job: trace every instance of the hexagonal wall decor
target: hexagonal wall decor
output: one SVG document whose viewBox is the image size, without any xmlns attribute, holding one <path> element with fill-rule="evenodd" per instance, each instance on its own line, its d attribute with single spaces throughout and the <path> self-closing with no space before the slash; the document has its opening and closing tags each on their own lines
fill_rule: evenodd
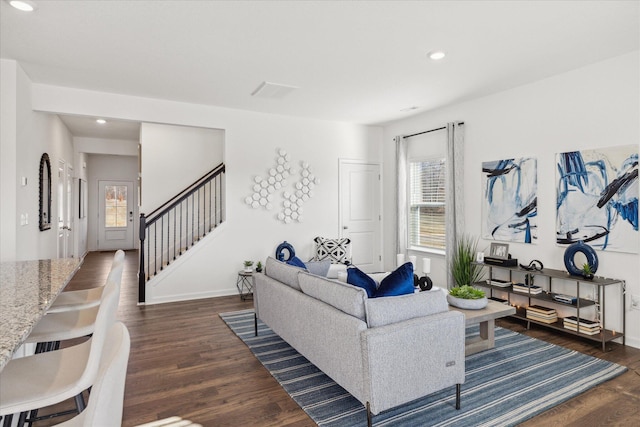
<svg viewBox="0 0 640 427">
<path fill-rule="evenodd" d="M 252 187 L 252 193 L 244 199 L 246 204 L 253 209 L 262 208 L 268 210 L 273 210 L 274 194 L 277 190 L 284 189 L 288 184 L 287 179 L 295 173 L 290 162 L 292 157 L 283 149 L 278 149 L 274 166 L 268 169 L 265 176 L 254 176 Z M 303 204 L 313 196 L 313 188 L 319 183 L 319 179 L 313 175 L 311 167 L 307 162 L 301 161 L 300 178 L 293 186 L 292 192 L 284 190 L 281 195 L 284 200 L 281 205 L 281 211 L 276 215 L 276 219 L 286 224 L 293 222 L 303 222 Z"/>
</svg>

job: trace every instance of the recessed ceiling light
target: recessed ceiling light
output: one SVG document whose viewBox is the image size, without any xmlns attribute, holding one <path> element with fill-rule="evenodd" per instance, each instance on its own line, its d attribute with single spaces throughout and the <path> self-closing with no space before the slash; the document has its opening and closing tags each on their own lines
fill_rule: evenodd
<svg viewBox="0 0 640 427">
<path fill-rule="evenodd" d="M 34 11 L 35 10 L 35 6 L 32 2 L 28 1 L 20 0 L 12 0 L 8 2 L 11 6 L 21 11 L 30 12 Z"/>
<path fill-rule="evenodd" d="M 98 119 L 97 118 L 96 123 L 101 124 L 106 124 L 106 120 L 102 119 Z"/>
<path fill-rule="evenodd" d="M 428 53 L 428 57 L 432 60 L 437 61 L 442 59 L 446 56 L 445 52 L 438 50 L 433 50 L 435 51 L 431 51 Z"/>
</svg>

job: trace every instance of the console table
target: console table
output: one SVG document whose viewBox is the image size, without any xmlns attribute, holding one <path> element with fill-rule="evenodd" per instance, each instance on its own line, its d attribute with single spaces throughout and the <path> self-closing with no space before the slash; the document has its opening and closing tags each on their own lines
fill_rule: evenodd
<svg viewBox="0 0 640 427">
<path fill-rule="evenodd" d="M 71 258 L 69 259 L 57 259 L 9 262 L 0 263 L 0 372 L 10 360 L 15 352 L 25 340 L 35 325 L 42 317 L 62 290 L 80 267 L 82 260 Z"/>
<path fill-rule="evenodd" d="M 526 307 L 518 307 L 513 317 L 527 321 L 527 329 L 531 323 L 557 330 L 601 343 L 602 351 L 606 351 L 606 343 L 620 338 L 625 345 L 625 331 L 626 321 L 625 304 L 626 282 L 620 279 L 597 277 L 590 279 L 570 275 L 565 271 L 546 268 L 541 270 L 526 270 L 517 266 L 509 267 L 474 262 L 473 264 L 485 266 L 489 269 L 489 282 L 494 278 L 494 269 L 508 272 L 509 279 L 501 286 L 485 282 L 477 282 L 472 285 L 490 289 L 489 297 L 494 297 L 494 292 L 507 293 L 507 304 L 512 305 L 511 297 L 515 295 L 526 298 L 527 306 L 541 304 L 553 305 L 572 309 L 578 322 L 585 317 L 581 313 L 581 309 L 595 305 L 598 314 L 601 332 L 591 335 L 581 332 L 580 328 L 573 330 L 566 328 L 562 318 L 552 323 L 540 322 L 526 316 Z M 609 321 L 605 308 L 606 291 L 615 287 L 619 287 L 620 299 L 618 306 L 621 313 L 622 329 L 617 331 L 609 327 Z M 536 284 L 542 288 L 542 292 L 537 294 L 529 292 L 517 292 L 513 290 L 514 273 L 527 277 L 532 284 L 534 278 L 541 278 Z M 575 292 L 571 292 L 571 296 L 575 298 L 575 302 L 565 303 L 555 300 L 554 281 L 563 281 L 575 283 Z M 594 297 L 590 299 L 585 298 L 584 286 L 595 287 Z"/>
</svg>

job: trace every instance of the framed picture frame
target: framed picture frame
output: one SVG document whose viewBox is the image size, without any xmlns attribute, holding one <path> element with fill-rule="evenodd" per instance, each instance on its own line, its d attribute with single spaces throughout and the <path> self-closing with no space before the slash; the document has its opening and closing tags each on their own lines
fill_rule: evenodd
<svg viewBox="0 0 640 427">
<path fill-rule="evenodd" d="M 491 243 L 490 250 L 490 257 L 505 260 L 509 259 L 509 244 L 503 243 Z"/>
</svg>

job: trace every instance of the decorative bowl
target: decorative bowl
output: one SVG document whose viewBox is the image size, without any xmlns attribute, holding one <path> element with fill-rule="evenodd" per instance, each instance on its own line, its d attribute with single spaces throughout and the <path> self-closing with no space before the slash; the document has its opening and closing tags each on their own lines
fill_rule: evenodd
<svg viewBox="0 0 640 427">
<path fill-rule="evenodd" d="M 447 293 L 447 300 L 450 305 L 463 309 L 471 309 L 475 310 L 485 308 L 488 303 L 488 299 L 485 297 L 478 299 L 464 299 L 455 297 Z"/>
</svg>

